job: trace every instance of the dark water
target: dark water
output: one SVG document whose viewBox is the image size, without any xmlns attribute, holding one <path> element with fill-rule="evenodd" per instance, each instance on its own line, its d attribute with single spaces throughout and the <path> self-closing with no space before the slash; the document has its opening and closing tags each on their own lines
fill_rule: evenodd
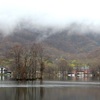
<svg viewBox="0 0 100 100">
<path fill-rule="evenodd" d="M 23 82 L 9 81 L 0 81 L 0 100 L 100 100 L 100 85 L 99 81 L 95 82 L 91 81 L 93 82 L 86 82 L 86 81 L 84 82 L 80 81 L 82 82 L 77 81 L 79 82 L 74 81 L 76 82 L 68 81 L 38 81 L 30 82 L 32 81 L 27 82 Z"/>
</svg>

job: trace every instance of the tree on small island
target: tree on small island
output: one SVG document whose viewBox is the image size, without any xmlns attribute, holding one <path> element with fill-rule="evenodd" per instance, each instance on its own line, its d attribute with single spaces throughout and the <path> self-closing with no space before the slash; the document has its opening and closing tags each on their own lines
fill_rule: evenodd
<svg viewBox="0 0 100 100">
<path fill-rule="evenodd" d="M 20 80 L 33 80 L 38 78 L 42 79 L 43 75 L 44 67 L 43 50 L 43 48 L 41 44 L 37 43 L 38 44 L 34 43 L 32 44 L 31 44 L 27 46 L 19 44 L 16 45 L 12 47 L 9 54 L 10 54 L 10 58 L 12 59 L 12 63 L 11 67 L 13 75 L 13 79 Z M 39 77 L 38 75 L 37 77 L 37 73 L 40 73 Z"/>
</svg>

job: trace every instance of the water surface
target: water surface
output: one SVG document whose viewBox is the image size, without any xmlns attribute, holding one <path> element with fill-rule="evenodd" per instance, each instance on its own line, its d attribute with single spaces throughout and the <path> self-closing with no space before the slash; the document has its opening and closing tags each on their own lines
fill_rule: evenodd
<svg viewBox="0 0 100 100">
<path fill-rule="evenodd" d="M 100 100 L 100 85 L 99 81 L 85 82 L 87 81 L 82 82 L 84 81 L 74 81 L 76 82 L 68 81 L 32 81 L 34 82 L 30 81 L 24 82 L 19 81 L 21 82 L 11 81 L 0 81 L 0 100 Z"/>
</svg>

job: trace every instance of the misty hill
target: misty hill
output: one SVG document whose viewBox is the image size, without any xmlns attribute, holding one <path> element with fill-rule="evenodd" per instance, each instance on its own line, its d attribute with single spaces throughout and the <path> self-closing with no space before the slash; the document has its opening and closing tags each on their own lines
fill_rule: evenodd
<svg viewBox="0 0 100 100">
<path fill-rule="evenodd" d="M 44 40 L 46 43 L 56 48 L 65 52 L 72 53 L 82 53 L 91 51 L 95 49 L 96 47 L 97 49 L 99 45 L 100 47 L 100 35 L 98 34 L 94 35 L 96 34 L 74 34 L 74 33 L 70 35 L 69 33 L 68 35 L 68 31 L 65 31 L 52 35 Z"/>
<path fill-rule="evenodd" d="M 20 28 L 13 29 L 15 30 L 10 34 L 6 36 L 2 39 L 0 40 L 2 40 L 0 46 L 1 44 L 0 49 L 4 51 L 8 49 L 11 45 L 12 46 L 17 43 L 26 44 L 36 42 L 42 42 L 43 45 L 44 43 L 45 50 L 47 53 L 52 55 L 59 56 L 57 55 L 61 56 L 63 55 L 64 56 L 68 55 L 72 56 L 77 55 L 77 56 L 79 55 L 84 56 L 84 54 L 86 55 L 100 47 L 100 34 L 94 33 L 89 32 L 83 33 L 80 31 L 69 31 L 72 29 L 55 30 L 51 28 L 38 28 L 26 27 L 22 27 Z"/>
</svg>

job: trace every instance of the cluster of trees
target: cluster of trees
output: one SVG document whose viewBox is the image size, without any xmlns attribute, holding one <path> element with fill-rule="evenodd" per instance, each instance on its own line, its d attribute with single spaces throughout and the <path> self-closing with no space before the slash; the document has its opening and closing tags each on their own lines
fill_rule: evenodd
<svg viewBox="0 0 100 100">
<path fill-rule="evenodd" d="M 70 61 L 65 60 L 67 59 L 62 58 L 62 57 L 58 59 L 52 60 L 53 59 L 49 57 L 45 57 L 44 54 L 44 50 L 43 45 L 42 45 L 38 43 L 34 43 L 32 44 L 28 44 L 24 45 L 20 44 L 17 44 L 12 47 L 9 52 L 9 58 L 11 63 L 10 64 L 11 68 L 10 68 L 12 72 L 14 80 L 15 79 L 23 79 L 27 80 L 28 79 L 32 79 L 32 80 L 37 78 L 41 78 L 42 80 L 43 76 L 44 73 L 44 76 L 50 76 L 48 77 L 52 76 L 50 77 L 54 76 L 57 76 L 58 73 L 62 74 L 62 78 L 63 77 L 67 76 L 68 73 L 72 73 L 70 72 L 74 69 L 73 68 L 77 66 L 77 67 L 80 66 L 78 61 L 74 60 Z"/>
<path fill-rule="evenodd" d="M 41 73 L 40 74 L 39 78 L 42 78 L 44 67 L 44 63 L 43 58 L 44 60 L 43 55 L 43 48 L 41 44 L 39 44 L 33 43 L 35 44 L 31 44 L 27 46 L 17 45 L 16 45 L 13 47 L 11 49 L 9 53 L 11 58 L 9 59 L 12 59 L 12 63 L 11 67 L 13 74 L 13 78 L 16 79 L 35 79 L 37 78 L 36 73 L 36 71 L 40 71 L 37 73 Z"/>
<path fill-rule="evenodd" d="M 32 80 L 37 78 L 41 78 L 42 79 L 44 74 L 44 76 L 47 76 L 52 77 L 56 76 L 60 73 L 62 76 L 63 77 L 67 76 L 68 73 L 71 73 L 74 68 L 80 69 L 80 67 L 84 66 L 88 66 L 88 64 L 90 67 L 91 73 L 95 76 L 100 74 L 100 69 L 99 64 L 92 64 L 94 63 L 89 64 L 89 63 L 89 61 L 84 63 L 84 60 L 82 63 L 82 60 L 67 60 L 62 57 L 60 58 L 55 59 L 55 60 L 49 57 L 45 57 L 44 54 L 44 50 L 43 45 L 42 45 L 38 43 L 34 43 L 32 44 L 28 44 L 24 45 L 18 44 L 14 46 L 11 48 L 9 54 L 11 55 L 9 56 L 10 58 L 11 63 L 12 61 L 11 65 L 11 69 L 13 73 L 13 78 L 16 79 L 32 79 Z M 97 65 L 97 67 L 95 66 Z"/>
</svg>

